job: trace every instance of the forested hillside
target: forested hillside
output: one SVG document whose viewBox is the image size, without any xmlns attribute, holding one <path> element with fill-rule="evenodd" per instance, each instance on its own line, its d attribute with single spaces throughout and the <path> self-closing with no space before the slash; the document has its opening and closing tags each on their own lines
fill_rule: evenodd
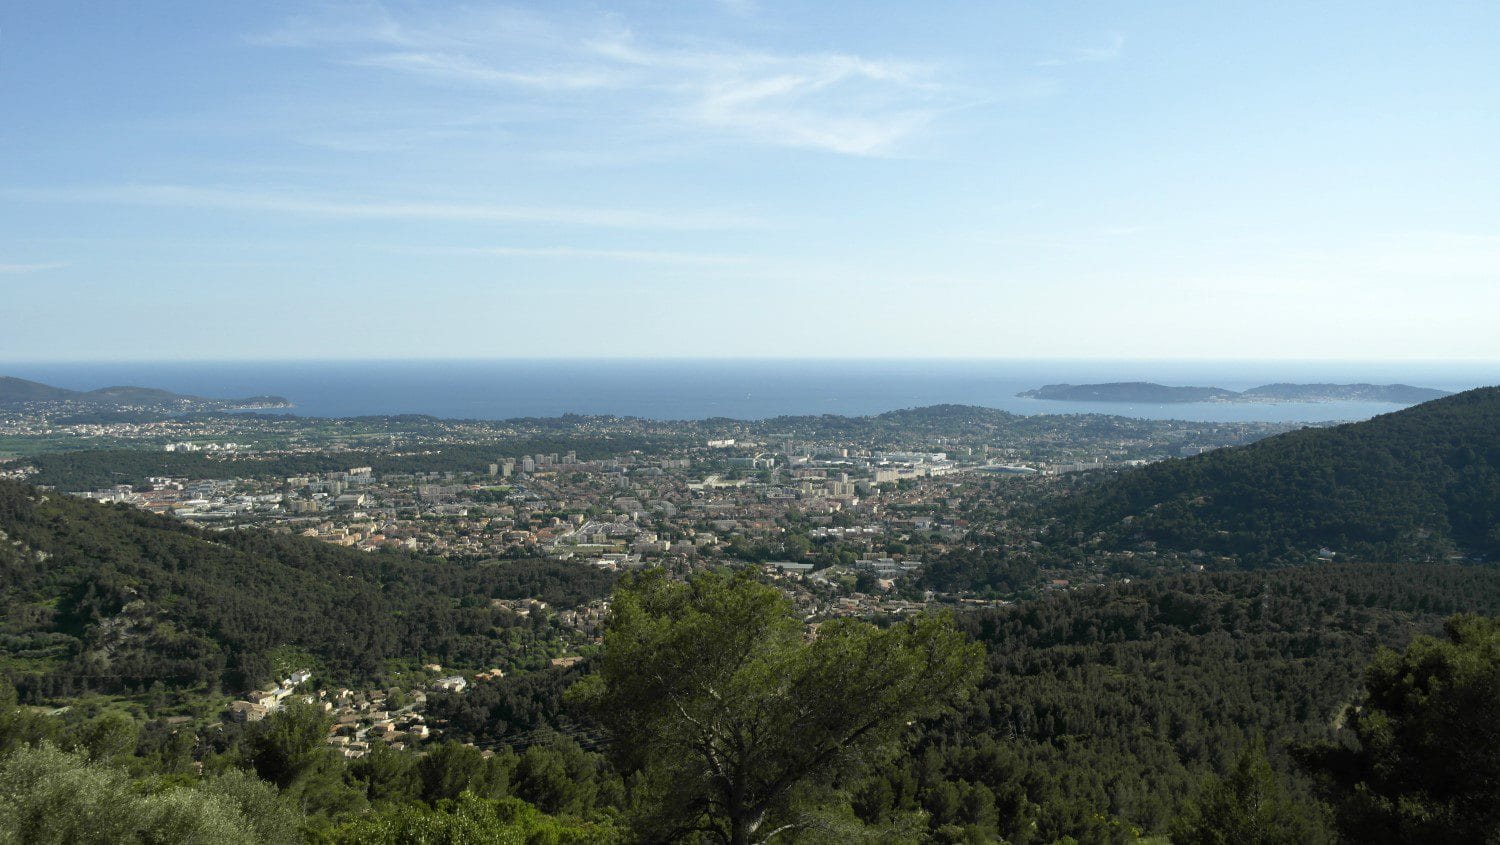
<svg viewBox="0 0 1500 845">
<path fill-rule="evenodd" d="M 1272 778 L 1307 828 L 1285 842 L 1326 840 L 1333 823 L 1307 770 L 1292 760 L 1298 749 L 1337 739 L 1348 706 L 1361 701 L 1363 672 L 1381 646 L 1401 648 L 1418 635 L 1440 633 L 1444 619 L 1456 613 L 1500 614 L 1500 569 L 1453 565 L 1333 564 L 1262 572 L 1196 574 L 1060 594 L 1006 608 L 959 613 L 958 626 L 988 649 L 977 692 L 950 714 L 912 727 L 909 748 L 842 785 L 835 815 L 848 814 L 873 827 L 891 829 L 919 818 L 931 841 L 1055 842 L 1069 836 L 1084 842 L 1131 841 L 1138 834 L 1162 834 L 1184 816 L 1208 776 L 1228 771 L 1260 738 L 1270 759 Z M 464 696 L 442 696 L 435 705 L 460 738 L 496 746 L 545 734 L 548 724 L 574 734 L 583 714 L 564 707 L 565 689 L 584 675 L 555 671 L 491 684 Z"/>
<path fill-rule="evenodd" d="M 1234 555 L 1245 565 L 1311 560 L 1324 547 L 1348 558 L 1371 560 L 1438 560 L 1457 554 L 1500 559 L 1500 388 L 1480 388 L 1355 424 L 1293 432 L 1240 447 L 1127 471 L 1059 504 L 1049 538 L 1056 544 L 1098 543 L 1106 547 L 1131 548 L 1150 542 L 1167 549 Z"/>
<path fill-rule="evenodd" d="M 322 672 L 347 679 L 378 679 L 390 661 L 432 660 L 458 666 L 514 666 L 526 642 L 531 663 L 544 664 L 551 632 L 489 603 L 488 599 L 536 597 L 565 607 L 607 593 L 612 579 L 597 570 L 576 564 L 534 560 L 508 560 L 471 564 L 386 552 L 367 554 L 302 538 L 255 531 L 209 532 L 123 506 L 106 506 L 14 483 L 0 481 L 0 603 L 5 620 L 0 632 L 0 671 L 11 673 L 23 697 L 64 695 L 89 689 L 113 690 L 143 688 L 158 681 L 168 686 L 222 685 L 232 691 L 265 681 L 270 674 L 269 652 L 288 647 L 311 653 Z"/>
<path fill-rule="evenodd" d="M 1295 796 L 1311 806 L 1312 790 L 1289 759 L 1289 748 L 1331 736 L 1345 706 L 1359 698 L 1361 673 L 1379 646 L 1401 647 L 1418 633 L 1438 634 L 1445 616 L 1459 612 L 1500 613 L 1500 570 L 1472 567 L 1344 564 L 1263 572 L 1193 575 L 1063 594 L 1008 608 L 962 614 L 959 625 L 988 647 L 988 669 L 978 695 L 952 717 L 922 727 L 913 751 L 867 782 L 855 795 L 854 808 L 871 821 L 918 807 L 929 810 L 933 828 L 945 823 L 996 830 L 1013 842 L 1050 842 L 1067 834 L 1084 841 L 1126 839 L 1128 831 L 1163 832 L 1207 773 L 1227 770 L 1254 736 L 1264 736 L 1273 762 Z"/>
</svg>

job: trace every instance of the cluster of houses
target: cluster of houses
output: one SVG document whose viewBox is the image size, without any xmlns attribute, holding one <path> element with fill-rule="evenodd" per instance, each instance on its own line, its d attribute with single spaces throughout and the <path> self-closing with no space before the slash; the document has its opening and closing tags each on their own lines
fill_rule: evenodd
<svg viewBox="0 0 1500 845">
<path fill-rule="evenodd" d="M 276 684 L 252 691 L 229 706 L 227 719 L 242 723 L 259 721 L 281 709 L 295 696 L 332 714 L 334 720 L 327 742 L 348 757 L 357 758 L 368 753 L 372 741 L 379 741 L 396 748 L 405 748 L 428 739 L 433 734 L 420 710 L 427 703 L 427 692 L 420 690 L 407 692 L 399 689 L 360 691 L 345 688 L 298 693 L 298 689 L 312 679 L 311 671 L 301 670 L 291 674 Z M 434 680 L 430 686 L 435 690 L 463 692 L 469 683 L 462 675 L 452 675 Z M 502 670 L 494 669 L 475 676 L 481 680 L 497 679 L 504 676 Z M 441 666 L 431 665 L 427 669 L 441 671 Z"/>
<path fill-rule="evenodd" d="M 229 709 L 229 719 L 239 722 L 259 721 L 271 713 L 281 709 L 288 698 L 295 692 L 296 688 L 310 680 L 312 676 L 310 671 L 305 669 L 294 672 L 278 683 L 249 693 L 241 700 L 233 702 Z"/>
<path fill-rule="evenodd" d="M 419 690 L 406 695 L 399 690 L 364 692 L 339 689 L 323 705 L 333 712 L 335 721 L 327 743 L 341 751 L 346 758 L 362 757 L 369 752 L 372 740 L 378 740 L 394 748 L 403 749 L 427 739 L 433 734 L 418 709 L 426 703 L 426 694 Z M 396 706 L 401 696 L 406 697 L 406 703 Z"/>
</svg>

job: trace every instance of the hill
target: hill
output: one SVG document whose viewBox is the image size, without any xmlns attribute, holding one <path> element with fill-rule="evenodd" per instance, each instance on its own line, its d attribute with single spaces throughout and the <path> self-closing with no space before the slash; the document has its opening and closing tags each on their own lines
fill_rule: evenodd
<svg viewBox="0 0 1500 845">
<path fill-rule="evenodd" d="M 1324 547 L 1346 556 L 1364 559 L 1427 560 L 1463 554 L 1500 558 L 1500 387 L 1472 390 L 1354 424 L 1292 432 L 1247 445 L 1127 471 L 1063 501 L 1051 514 L 1057 521 L 1050 533 L 1053 543 L 1093 542 L 1108 548 L 1131 548 L 1147 542 L 1168 549 L 1235 555 L 1250 564 L 1308 560 Z"/>
<path fill-rule="evenodd" d="M 74 396 L 76 392 L 14 377 L 0 376 L 0 404 L 12 404 L 29 402 L 62 401 Z"/>
<path fill-rule="evenodd" d="M 1234 400 L 1238 396 L 1235 392 L 1215 387 L 1176 387 L 1146 382 L 1120 382 L 1112 383 L 1077 385 L 1063 384 L 1047 385 L 1035 390 L 1025 391 L 1017 395 L 1023 398 L 1066 401 L 1097 402 L 1186 403 Z"/>
<path fill-rule="evenodd" d="M 983 805 L 993 795 L 999 834 L 1011 841 L 1051 842 L 1068 835 L 1085 842 L 1134 841 L 1120 827 L 1160 833 L 1207 771 L 1223 771 L 1256 735 L 1264 736 L 1274 764 L 1302 802 L 1311 802 L 1314 793 L 1287 753 L 1297 745 L 1332 738 L 1344 707 L 1359 698 L 1362 670 L 1380 646 L 1401 648 L 1416 634 L 1437 634 L 1444 617 L 1455 612 L 1500 613 L 1500 570 L 1480 567 L 1334 564 L 1324 567 L 1169 577 L 1056 595 L 1006 608 L 962 614 L 958 623 L 989 648 L 988 670 L 979 692 L 957 715 L 921 727 L 916 747 L 856 793 L 856 807 L 885 806 L 896 812 L 909 783 L 935 784 L 924 805 L 952 814 L 931 823 L 971 823 L 963 807 Z M 943 791 L 957 791 L 958 803 L 934 800 Z"/>
<path fill-rule="evenodd" d="M 100 407 L 135 406 L 188 406 L 199 409 L 291 407 L 289 400 L 279 396 L 261 396 L 224 400 L 186 395 L 160 389 L 129 386 L 112 386 L 89 391 L 76 391 L 13 377 L 0 377 L 0 406 L 11 406 L 42 402 L 65 402 Z"/>
<path fill-rule="evenodd" d="M 323 674 L 352 681 L 379 679 L 390 663 L 434 661 L 459 667 L 517 666 L 524 648 L 526 665 L 544 665 L 558 633 L 490 605 L 489 599 L 537 597 L 565 607 L 606 593 L 612 579 L 583 565 L 534 560 L 509 560 L 467 564 L 397 553 L 367 554 L 299 537 L 247 531 L 210 532 L 123 506 L 107 506 L 0 480 L 0 671 L 11 675 L 25 696 L 54 696 L 83 691 L 143 688 L 158 680 L 167 686 L 247 688 L 270 677 L 272 654 L 289 650 L 309 654 Z"/>
</svg>

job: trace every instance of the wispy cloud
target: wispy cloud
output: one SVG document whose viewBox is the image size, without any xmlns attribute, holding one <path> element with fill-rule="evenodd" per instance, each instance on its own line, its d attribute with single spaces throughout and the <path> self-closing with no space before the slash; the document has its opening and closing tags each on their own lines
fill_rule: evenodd
<svg viewBox="0 0 1500 845">
<path fill-rule="evenodd" d="M 395 47 L 433 46 L 453 43 L 453 39 L 439 32 L 416 30 L 399 22 L 378 2 L 351 2 L 340 5 L 326 5 L 321 8 L 291 16 L 276 28 L 248 35 L 245 40 L 252 45 L 275 47 L 314 47 L 352 43 L 380 44 Z"/>
<path fill-rule="evenodd" d="M 465 87 L 488 86 L 501 98 L 526 90 L 598 92 L 633 120 L 656 125 L 662 135 L 680 136 L 685 129 L 752 142 L 862 156 L 890 155 L 959 99 L 955 91 L 938 81 L 937 69 L 922 63 L 841 53 L 798 53 L 749 50 L 730 44 L 658 37 L 642 38 L 611 16 L 580 24 L 525 13 L 493 9 L 397 18 L 382 7 L 358 5 L 330 17 L 294 18 L 281 29 L 251 40 L 262 46 L 323 50 L 328 61 Z"/>
<path fill-rule="evenodd" d="M 0 190 L 0 196 L 27 201 L 112 204 L 196 208 L 287 214 L 346 219 L 394 219 L 566 225 L 630 229 L 705 230 L 757 228 L 764 224 L 754 217 L 697 211 L 677 213 L 614 208 L 548 207 L 388 199 L 372 197 L 326 197 L 296 192 L 278 193 L 238 187 L 211 187 L 172 185 L 121 185 L 62 188 L 14 188 Z"/>
<path fill-rule="evenodd" d="M 880 155 L 890 152 L 932 120 L 950 100 L 944 87 L 932 81 L 933 69 L 918 63 L 870 59 L 840 53 L 789 55 L 710 48 L 688 49 L 655 49 L 642 46 L 627 32 L 587 43 L 588 49 L 599 56 L 645 72 L 649 78 L 665 80 L 678 99 L 667 106 L 668 112 L 702 127 L 736 134 L 764 143 L 817 149 L 852 155 Z"/>
<path fill-rule="evenodd" d="M 393 248 L 397 252 L 411 252 L 431 254 L 510 257 L 520 258 L 601 260 L 614 262 L 712 266 L 743 264 L 751 260 L 744 256 L 722 255 L 686 252 L 647 250 L 619 250 L 560 246 L 538 247 L 492 246 L 483 247 L 427 248 L 423 247 Z"/>
<path fill-rule="evenodd" d="M 0 275 L 24 274 L 62 268 L 69 266 L 71 262 L 62 261 L 58 262 L 26 263 L 0 263 Z"/>
<path fill-rule="evenodd" d="M 346 64 L 422 75 L 438 80 L 458 81 L 486 85 L 509 85 L 550 89 L 575 89 L 609 87 L 615 83 L 612 75 L 601 71 L 586 69 L 535 69 L 523 71 L 500 70 L 460 54 L 409 51 L 380 53 L 359 56 L 345 60 Z"/>
<path fill-rule="evenodd" d="M 1105 62 L 1119 58 L 1123 53 L 1126 42 L 1125 36 L 1121 33 L 1111 33 L 1104 45 L 1074 48 L 1061 55 L 1038 62 L 1039 67 L 1053 67 L 1077 64 Z"/>
</svg>

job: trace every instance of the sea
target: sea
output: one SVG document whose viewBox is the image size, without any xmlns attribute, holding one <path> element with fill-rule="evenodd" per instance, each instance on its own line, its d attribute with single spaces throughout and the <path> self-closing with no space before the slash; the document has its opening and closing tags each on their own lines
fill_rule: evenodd
<svg viewBox="0 0 1500 845">
<path fill-rule="evenodd" d="M 1402 383 L 1454 391 L 1500 383 L 1500 362 L 1203 361 L 933 360 L 500 359 L 496 360 L 382 360 L 0 363 L 0 373 L 78 390 L 120 385 L 152 387 L 217 399 L 273 394 L 291 399 L 298 415 L 322 417 L 404 414 L 483 420 L 599 413 L 663 420 L 721 417 L 751 420 L 787 415 L 869 415 L 898 409 L 948 403 L 984 406 L 1022 414 L 1101 413 L 1141 418 L 1216 421 L 1324 422 L 1361 420 L 1400 408 L 1389 403 L 1199 403 L 1145 404 L 1066 402 L 1020 398 L 1017 393 L 1047 384 L 1142 381 L 1240 390 L 1271 382 Z"/>
</svg>

